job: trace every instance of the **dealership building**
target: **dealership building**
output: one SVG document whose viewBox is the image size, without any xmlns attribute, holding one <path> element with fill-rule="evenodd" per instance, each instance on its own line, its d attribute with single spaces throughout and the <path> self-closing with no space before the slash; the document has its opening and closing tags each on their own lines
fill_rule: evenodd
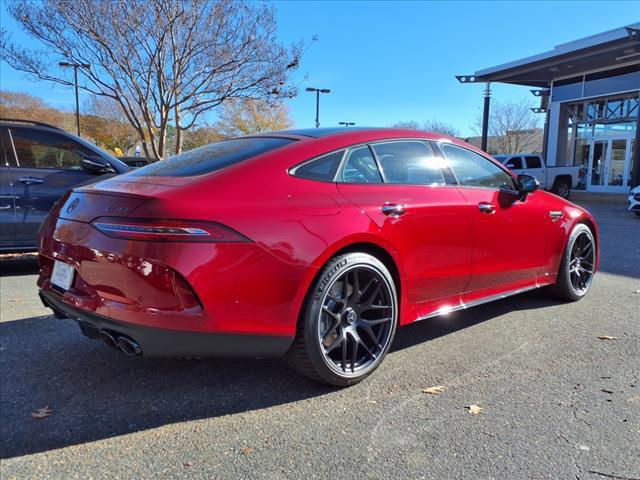
<svg viewBox="0 0 640 480">
<path fill-rule="evenodd" d="M 490 83 L 505 83 L 532 87 L 531 92 L 541 100 L 540 107 L 532 110 L 546 116 L 543 150 L 548 166 L 562 166 L 573 165 L 583 167 L 583 189 L 596 192 L 627 193 L 631 186 L 640 185 L 640 22 L 557 46 L 548 52 L 479 71 L 472 75 L 457 76 L 461 83 L 486 83 L 483 136 L 486 140 L 486 126 L 490 116 Z"/>
</svg>

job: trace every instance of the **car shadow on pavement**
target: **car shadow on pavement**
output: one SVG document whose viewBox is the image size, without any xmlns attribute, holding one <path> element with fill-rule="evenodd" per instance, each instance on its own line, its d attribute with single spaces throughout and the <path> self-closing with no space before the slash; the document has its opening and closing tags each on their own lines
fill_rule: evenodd
<svg viewBox="0 0 640 480">
<path fill-rule="evenodd" d="M 39 271 L 38 259 L 36 254 L 2 254 L 0 257 L 0 277 L 17 276 L 37 274 Z"/>
<path fill-rule="evenodd" d="M 336 389 L 307 380 L 289 369 L 282 360 L 214 359 L 201 360 L 132 358 L 107 348 L 102 342 L 85 339 L 73 321 L 56 319 L 46 316 L 0 324 L 0 372 L 2 383 L 0 418 L 0 458 L 16 457 L 118 436 L 171 424 L 207 418 L 212 418 L 289 403 L 330 393 Z M 417 323 L 399 330 L 394 345 L 395 351 L 446 335 L 513 310 L 536 308 L 555 303 L 535 292 L 494 303 L 492 307 L 454 314 L 445 321 L 432 320 Z M 41 419 L 32 418 L 31 412 L 47 406 L 53 411 L 49 417 Z"/>
</svg>

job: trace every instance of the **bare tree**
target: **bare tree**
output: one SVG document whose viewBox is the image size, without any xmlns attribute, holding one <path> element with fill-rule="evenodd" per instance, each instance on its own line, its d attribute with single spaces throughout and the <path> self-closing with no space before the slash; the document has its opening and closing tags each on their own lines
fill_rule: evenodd
<svg viewBox="0 0 640 480">
<path fill-rule="evenodd" d="M 458 136 L 459 132 L 455 127 L 439 120 L 435 119 L 425 121 L 422 125 L 415 121 L 409 121 L 399 122 L 391 126 L 394 128 L 417 130 L 421 130 L 430 132 L 439 133 L 451 136 Z"/>
<path fill-rule="evenodd" d="M 214 126 L 223 137 L 230 137 L 265 132 L 287 129 L 293 125 L 293 121 L 290 117 L 288 108 L 283 103 L 268 102 L 263 100 L 243 99 L 227 101 L 222 105 L 219 119 Z"/>
<path fill-rule="evenodd" d="M 531 110 L 529 102 L 523 99 L 519 101 L 492 101 L 491 106 L 488 133 L 490 137 L 489 148 L 493 154 L 506 153 L 525 153 L 540 151 L 542 143 L 542 132 L 539 119 Z M 473 128 L 479 133 L 482 128 L 482 119 L 479 115 Z"/>
<path fill-rule="evenodd" d="M 275 14 L 273 6 L 241 0 L 43 0 L 39 2 L 16 0 L 7 6 L 7 11 L 24 30 L 43 44 L 44 50 L 28 49 L 12 41 L 7 31 L 2 30 L 0 42 L 0 56 L 13 67 L 37 78 L 71 86 L 72 82 L 55 64 L 57 60 L 87 66 L 78 68 L 81 88 L 94 94 L 111 98 L 118 103 L 127 119 L 136 130 L 147 156 L 161 160 L 165 155 L 168 125 L 175 127 L 175 153 L 182 151 L 182 132 L 196 125 L 201 116 L 230 98 L 290 97 L 296 94 L 296 89 L 288 83 L 289 72 L 298 67 L 301 45 L 285 47 L 277 41 Z"/>
</svg>

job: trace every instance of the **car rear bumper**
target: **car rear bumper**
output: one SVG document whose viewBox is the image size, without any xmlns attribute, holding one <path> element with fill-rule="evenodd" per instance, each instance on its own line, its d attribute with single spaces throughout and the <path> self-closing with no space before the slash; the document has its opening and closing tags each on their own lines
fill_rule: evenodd
<svg viewBox="0 0 640 480">
<path fill-rule="evenodd" d="M 277 357 L 285 354 L 293 340 L 291 336 L 249 335 L 185 331 L 156 328 L 116 320 L 75 307 L 63 301 L 61 296 L 54 292 L 40 289 L 40 296 L 44 304 L 58 313 L 78 321 L 82 331 L 87 337 L 96 339 L 100 337 L 100 332 L 106 331 L 115 336 L 124 336 L 135 341 L 140 347 L 142 355 L 156 357 L 177 357 L 181 356 L 204 357 Z"/>
</svg>

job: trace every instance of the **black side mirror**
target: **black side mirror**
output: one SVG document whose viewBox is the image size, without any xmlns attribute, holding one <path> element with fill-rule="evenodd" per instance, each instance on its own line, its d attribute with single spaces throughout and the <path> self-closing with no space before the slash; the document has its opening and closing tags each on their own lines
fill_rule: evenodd
<svg viewBox="0 0 640 480">
<path fill-rule="evenodd" d="M 115 173 L 114 169 L 107 160 L 101 157 L 95 156 L 87 156 L 82 158 L 81 163 L 82 167 L 86 170 L 92 173 L 97 174 L 111 173 Z"/>
<path fill-rule="evenodd" d="M 526 174 L 520 174 L 517 178 L 518 190 L 520 194 L 521 200 L 525 199 L 527 195 L 532 193 L 539 189 L 540 185 L 539 181 L 534 177 L 530 175 Z"/>
</svg>

